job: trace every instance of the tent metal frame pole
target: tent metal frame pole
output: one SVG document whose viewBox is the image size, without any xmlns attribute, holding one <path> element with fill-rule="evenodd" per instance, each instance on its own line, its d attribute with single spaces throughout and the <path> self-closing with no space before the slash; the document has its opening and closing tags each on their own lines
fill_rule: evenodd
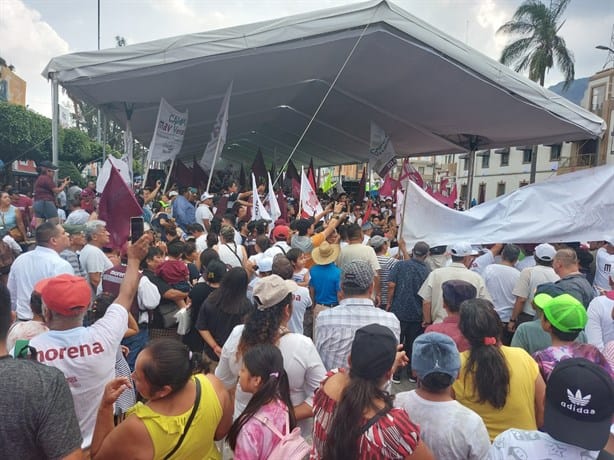
<svg viewBox="0 0 614 460">
<path fill-rule="evenodd" d="M 467 201 L 465 209 L 470 209 L 471 205 L 471 202 L 473 198 L 473 189 L 475 169 L 475 162 L 476 150 L 472 147 L 468 154 L 468 159 L 469 163 L 468 170 L 468 178 L 467 197 Z"/>
<path fill-rule="evenodd" d="M 52 73 L 51 78 L 52 87 L 51 85 L 52 121 L 52 163 L 58 166 L 59 156 L 59 106 L 58 102 L 59 92 L 59 86 L 57 77 Z M 54 175 L 56 181 L 58 173 L 57 170 Z"/>
</svg>

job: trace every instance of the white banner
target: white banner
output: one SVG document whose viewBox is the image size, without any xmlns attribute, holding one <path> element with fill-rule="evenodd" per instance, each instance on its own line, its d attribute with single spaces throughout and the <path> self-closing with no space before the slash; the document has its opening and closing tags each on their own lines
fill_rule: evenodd
<svg viewBox="0 0 614 460">
<path fill-rule="evenodd" d="M 407 202 L 404 220 L 403 236 L 409 248 L 416 241 L 423 240 L 432 245 L 441 245 L 464 241 L 474 244 L 503 243 L 527 243 L 589 241 L 598 241 L 610 238 L 614 233 L 614 166 L 603 166 L 555 176 L 545 182 L 528 185 L 508 194 L 474 207 L 464 212 L 456 211 L 441 204 L 411 181 L 405 194 Z"/>
<path fill-rule="evenodd" d="M 301 175 L 301 182 L 300 197 L 301 213 L 304 218 L 312 217 L 316 214 L 323 212 L 323 210 L 316 193 L 311 186 L 303 167 L 302 166 Z"/>
<path fill-rule="evenodd" d="M 281 211 L 278 203 L 277 198 L 274 192 L 273 186 L 270 174 L 270 172 L 267 172 L 268 178 L 268 193 L 267 197 L 269 208 L 269 212 L 272 222 L 275 222 L 281 215 Z"/>
<path fill-rule="evenodd" d="M 252 193 L 253 204 L 251 220 L 258 220 L 263 219 L 271 222 L 271 217 L 266 209 L 263 204 L 258 193 L 256 180 L 254 175 L 255 174 L 251 173 L 252 178 L 253 194 Z"/>
<path fill-rule="evenodd" d="M 232 92 L 233 81 L 230 82 L 219 111 L 211 134 L 211 138 L 206 147 L 199 163 L 203 169 L 205 171 L 210 173 L 214 169 L 216 160 L 218 157 L 226 141 L 227 133 L 228 117 L 230 97 Z"/>
<path fill-rule="evenodd" d="M 155 131 L 149 147 L 148 158 L 148 163 L 151 161 L 165 161 L 174 159 L 181 149 L 185 132 L 187 126 L 188 112 L 180 112 L 175 109 L 162 97 L 160 104 L 156 124 Z"/>
<path fill-rule="evenodd" d="M 376 172 L 380 177 L 384 177 L 389 171 L 391 169 L 395 162 L 396 153 L 389 137 L 382 128 L 373 122 L 371 122 L 370 146 L 369 153 L 370 154 L 369 161 L 370 169 Z"/>
</svg>

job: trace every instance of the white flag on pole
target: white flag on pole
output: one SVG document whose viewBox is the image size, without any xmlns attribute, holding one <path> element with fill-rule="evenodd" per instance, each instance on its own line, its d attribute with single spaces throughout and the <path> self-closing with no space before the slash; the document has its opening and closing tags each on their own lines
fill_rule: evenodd
<svg viewBox="0 0 614 460">
<path fill-rule="evenodd" d="M 150 161 L 165 161 L 174 159 L 181 149 L 187 124 L 188 116 L 188 112 L 179 112 L 174 108 L 162 97 L 160 104 L 156 124 L 155 131 L 150 144 L 148 154 L 148 165 Z"/>
<path fill-rule="evenodd" d="M 301 179 L 300 200 L 302 217 L 309 218 L 307 217 L 312 217 L 316 214 L 321 213 L 323 210 L 316 193 L 313 189 L 304 171 L 304 166 L 301 169 Z"/>
<path fill-rule="evenodd" d="M 226 92 L 211 133 L 211 138 L 206 147 L 199 163 L 204 171 L 211 173 L 214 169 L 216 160 L 226 141 L 228 120 L 229 107 L 230 97 L 232 92 L 233 82 L 231 81 Z"/>
<path fill-rule="evenodd" d="M 405 204 L 405 197 L 403 192 L 399 186 L 396 191 L 396 211 L 395 216 L 396 222 L 401 223 L 403 216 L 403 211 Z"/>
<path fill-rule="evenodd" d="M 263 219 L 271 222 L 271 218 L 268 212 L 264 206 L 258 194 L 256 179 L 254 174 L 252 172 L 252 178 L 253 194 L 252 196 L 253 200 L 253 204 L 252 215 L 251 220 L 258 220 Z"/>
<path fill-rule="evenodd" d="M 128 165 L 131 184 L 133 181 L 134 176 L 133 173 L 133 138 L 130 121 L 128 120 L 126 124 L 126 128 L 123 139 L 124 145 L 124 152 L 121 159 Z"/>
<path fill-rule="evenodd" d="M 385 177 L 395 163 L 396 153 L 388 135 L 387 135 L 383 129 L 373 122 L 371 122 L 370 148 L 369 165 L 371 170 L 376 172 L 381 177 Z"/>
<path fill-rule="evenodd" d="M 281 215 L 281 211 L 278 203 L 277 198 L 274 192 L 273 186 L 270 174 L 270 172 L 267 172 L 268 178 L 268 200 L 270 215 L 272 222 L 275 222 Z"/>
</svg>

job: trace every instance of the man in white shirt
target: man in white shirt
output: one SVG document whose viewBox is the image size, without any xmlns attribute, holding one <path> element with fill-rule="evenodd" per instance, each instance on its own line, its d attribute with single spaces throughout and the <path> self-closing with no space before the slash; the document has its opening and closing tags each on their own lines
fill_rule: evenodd
<svg viewBox="0 0 614 460">
<path fill-rule="evenodd" d="M 412 421 L 420 426 L 420 434 L 425 443 L 431 448 L 435 459 L 456 459 L 481 460 L 485 458 L 490 447 L 490 439 L 484 423 L 478 414 L 462 405 L 452 397 L 451 386 L 458 376 L 461 365 L 460 356 L 455 343 L 449 336 L 436 332 L 428 332 L 420 336 L 414 341 L 411 359 L 411 366 L 419 383 L 415 390 L 398 393 L 395 398 L 394 405 L 403 409 L 410 415 Z"/>
<path fill-rule="evenodd" d="M 442 286 L 445 281 L 452 280 L 459 280 L 468 282 L 476 288 L 477 292 L 477 298 L 492 300 L 485 285 L 483 278 L 477 273 L 469 270 L 473 262 L 474 258 L 478 253 L 468 242 L 461 242 L 450 245 L 450 251 L 452 259 L 452 263 L 448 266 L 435 269 L 429 275 L 418 292 L 418 294 L 423 300 L 423 327 L 426 328 L 429 324 L 442 322 L 447 315 L 443 307 L 443 297 Z"/>
<path fill-rule="evenodd" d="M 595 297 L 588 306 L 587 315 L 588 313 L 588 321 L 585 328 L 588 342 L 603 351 L 605 344 L 614 340 L 614 291 L 608 291 L 606 294 Z"/>
<path fill-rule="evenodd" d="M 287 242 L 290 236 L 290 228 L 285 225 L 278 225 L 272 230 L 271 236 L 274 241 L 273 245 L 264 252 L 265 256 L 272 258 L 279 254 L 285 255 L 291 248 Z"/>
<path fill-rule="evenodd" d="M 605 245 L 597 250 L 595 260 L 595 277 L 593 283 L 594 288 L 597 290 L 612 290 L 610 278 L 614 279 L 612 268 L 614 264 L 614 238 L 609 238 Z"/>
<path fill-rule="evenodd" d="M 348 365 L 348 358 L 356 330 L 369 324 L 376 323 L 389 328 L 398 340 L 400 339 L 400 322 L 394 314 L 375 307 L 372 298 L 374 287 L 375 273 L 369 262 L 362 260 L 355 260 L 343 266 L 341 277 L 341 289 L 343 298 L 338 306 L 321 311 L 316 318 L 314 331 L 316 347 L 327 370 L 344 367 Z"/>
<path fill-rule="evenodd" d="M 195 219 L 197 223 L 203 226 L 204 230 L 205 238 L 210 229 L 211 221 L 214 218 L 211 208 L 213 204 L 213 199 L 214 195 L 206 192 L 201 195 L 200 199 L 200 203 L 197 208 L 195 212 Z"/>
<path fill-rule="evenodd" d="M 553 283 L 560 279 L 553 269 L 552 264 L 557 250 L 549 244 L 544 243 L 535 247 L 534 255 L 536 266 L 523 269 L 513 290 L 513 293 L 516 298 L 513 310 L 508 323 L 508 332 L 514 332 L 517 326 L 524 322 L 533 320 L 535 315 L 535 311 L 532 305 L 532 301 L 536 289 L 539 285 L 547 283 Z"/>
<path fill-rule="evenodd" d="M 101 280 L 102 273 L 107 270 L 113 267 L 113 264 L 101 249 L 109 243 L 110 235 L 106 228 L 106 222 L 99 220 L 93 220 L 85 223 L 84 230 L 87 243 L 80 252 L 80 260 L 81 266 L 87 275 L 87 279 L 91 286 L 94 293 L 97 293 Z"/>
<path fill-rule="evenodd" d="M 43 314 L 50 331 L 37 336 L 30 341 L 30 345 L 37 350 L 37 360 L 44 364 L 58 368 L 63 372 L 70 387 L 83 439 L 83 448 L 90 447 L 95 424 L 97 411 L 104 392 L 105 385 L 115 377 L 115 364 L 117 352 L 128 325 L 128 313 L 138 286 L 140 261 L 147 253 L 150 237 L 146 235 L 128 249 L 128 263 L 125 276 L 118 295 L 114 303 L 110 305 L 104 316 L 90 327 L 83 327 L 83 318 L 91 302 L 91 290 L 89 284 L 83 278 L 72 275 L 62 275 L 52 278 L 42 290 Z"/>
<path fill-rule="evenodd" d="M 512 292 L 520 276 L 520 272 L 515 268 L 520 252 L 520 248 L 512 244 L 507 244 L 501 252 L 501 263 L 488 265 L 483 272 L 483 276 L 486 287 L 492 298 L 495 309 L 504 325 L 504 331 L 502 339 L 503 344 L 509 346 L 512 336 L 506 328 L 512 313 L 516 298 Z"/>
<path fill-rule="evenodd" d="M 22 321 L 32 320 L 33 316 L 30 306 L 30 298 L 35 285 L 38 281 L 64 273 L 75 274 L 71 264 L 60 257 L 59 253 L 69 247 L 69 238 L 63 227 L 50 222 L 46 222 L 37 227 L 35 234 L 37 246 L 34 250 L 21 254 L 14 262 L 9 273 L 7 286 L 11 294 L 11 306 L 16 315 L 16 319 Z"/>
</svg>

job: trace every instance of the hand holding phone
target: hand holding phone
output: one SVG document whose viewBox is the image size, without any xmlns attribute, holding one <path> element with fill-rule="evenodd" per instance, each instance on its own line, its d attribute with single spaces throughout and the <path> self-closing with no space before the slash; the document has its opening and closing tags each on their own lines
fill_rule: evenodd
<svg viewBox="0 0 614 460">
<path fill-rule="evenodd" d="M 144 232 L 144 221 L 142 216 L 137 217 L 131 217 L 130 224 L 130 239 L 132 244 L 133 244 L 140 239 Z"/>
</svg>

